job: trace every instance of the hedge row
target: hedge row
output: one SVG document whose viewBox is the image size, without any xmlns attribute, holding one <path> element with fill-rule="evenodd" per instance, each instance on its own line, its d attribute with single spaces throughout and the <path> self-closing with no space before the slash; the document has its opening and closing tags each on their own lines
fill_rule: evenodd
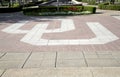
<svg viewBox="0 0 120 77">
<path fill-rule="evenodd" d="M 96 14 L 96 7 L 86 6 L 85 5 L 83 10 L 85 11 L 89 11 L 94 14 L 95 12 Z"/>
<path fill-rule="evenodd" d="M 57 12 L 58 10 L 58 8 L 55 6 L 41 6 L 38 8 L 27 8 L 21 9 L 23 8 L 21 7 L 16 7 L 12 8 L 14 7 L 10 8 L 0 8 L 0 13 L 2 13 L 15 12 L 22 11 L 23 10 L 23 12 L 24 14 L 29 13 L 37 13 L 50 12 Z M 96 8 L 95 7 L 85 6 L 60 6 L 59 9 L 59 12 L 78 12 L 89 11 L 91 13 L 95 13 L 96 12 Z"/>
<path fill-rule="evenodd" d="M 22 7 L 16 7 L 14 8 L 0 8 L 0 13 L 6 13 L 15 12 L 22 11 Z"/>
<path fill-rule="evenodd" d="M 96 8 L 95 7 L 85 6 L 60 6 L 58 10 L 58 7 L 54 6 L 41 6 L 43 7 L 35 8 L 27 8 L 23 9 L 23 12 L 24 14 L 32 12 L 32 13 L 36 13 L 49 12 L 57 12 L 59 9 L 59 12 L 77 12 L 88 11 L 92 13 L 95 13 L 96 12 Z"/>
<path fill-rule="evenodd" d="M 120 5 L 109 5 L 99 4 L 98 7 L 99 9 L 108 10 L 120 10 Z"/>
</svg>

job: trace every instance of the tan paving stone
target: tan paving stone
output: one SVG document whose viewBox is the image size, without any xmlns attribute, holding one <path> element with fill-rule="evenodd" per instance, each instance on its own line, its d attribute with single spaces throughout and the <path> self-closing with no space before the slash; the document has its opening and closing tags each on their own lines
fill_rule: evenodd
<svg viewBox="0 0 120 77">
<path fill-rule="evenodd" d="M 119 67 L 120 65 L 115 59 L 111 59 L 103 58 L 97 58 L 95 59 L 86 59 L 88 66 L 89 67 Z"/>
<path fill-rule="evenodd" d="M 93 70 L 95 69 L 92 70 L 94 77 L 120 77 L 120 68 L 114 67 L 116 68 L 107 68 L 97 69 Z"/>
<path fill-rule="evenodd" d="M 4 69 L 17 68 L 21 68 L 24 62 L 20 61 L 0 61 L 0 69 Z"/>
<path fill-rule="evenodd" d="M 56 52 L 40 52 L 38 53 L 32 53 L 30 57 L 27 61 L 24 67 L 25 68 L 29 68 L 36 67 L 34 68 L 38 67 L 40 68 L 41 67 L 55 67 L 55 64 Z"/>
<path fill-rule="evenodd" d="M 112 52 L 112 56 L 115 58 L 120 58 L 120 52 Z"/>
<path fill-rule="evenodd" d="M 84 55 L 88 55 L 86 54 L 91 55 L 96 55 L 98 53 L 95 51 L 83 51 Z"/>
<path fill-rule="evenodd" d="M 66 69 L 62 68 L 64 69 L 13 69 L 7 70 L 3 76 L 1 77 L 93 77 L 91 71 L 90 70 L 78 69 L 68 69 L 70 68 Z"/>
<path fill-rule="evenodd" d="M 51 67 L 49 68 L 54 67 L 55 67 L 55 59 L 47 59 L 45 60 L 33 60 L 27 61 L 27 62 L 24 67 L 25 68 L 36 68 L 47 67 Z"/>
<path fill-rule="evenodd" d="M 60 67 L 86 67 L 85 60 L 83 59 L 66 59 L 60 60 L 60 58 L 57 62 L 57 65 L 55 66 Z"/>
<path fill-rule="evenodd" d="M 120 62 L 120 58 L 115 58 L 115 59 L 119 64 Z"/>
<path fill-rule="evenodd" d="M 0 60 L 0 68 L 3 69 L 17 68 L 21 68 L 23 65 L 25 61 L 29 55 L 31 53 L 7 53 L 7 54 L 3 56 Z"/>
<path fill-rule="evenodd" d="M 98 58 L 98 55 L 96 54 L 85 54 L 85 58 Z"/>
<path fill-rule="evenodd" d="M 0 68 L 0 77 L 4 71 L 5 70 L 1 70 Z"/>
<path fill-rule="evenodd" d="M 58 52 L 57 57 L 57 59 L 63 59 L 61 60 L 66 59 L 79 59 L 84 58 L 82 52 L 78 52 L 80 51 L 76 52 L 72 51 L 74 52 Z"/>
<path fill-rule="evenodd" d="M 56 55 L 56 52 L 34 52 L 36 53 L 32 53 L 29 59 L 30 60 L 42 60 L 45 59 L 43 60 L 48 59 L 55 59 Z"/>
<path fill-rule="evenodd" d="M 9 69 L 1 76 L 4 77 L 119 77 L 120 75 L 120 68 L 118 67 L 107 67 L 109 68 L 103 67 L 104 68 L 99 67 L 95 68 L 97 67 L 94 68 L 90 67 L 91 68 L 87 67 L 83 67 L 81 68 L 48 68 L 44 69 L 38 68 L 34 69 L 36 68 L 26 69 Z"/>
<path fill-rule="evenodd" d="M 68 69 L 70 68 L 66 69 L 62 68 L 64 69 L 56 69 L 57 73 L 57 77 L 93 77 L 91 71 L 88 69 Z"/>
<path fill-rule="evenodd" d="M 111 51 L 96 51 L 97 54 L 102 55 L 106 55 L 104 54 L 108 55 L 106 54 L 110 55 L 111 53 Z"/>
<path fill-rule="evenodd" d="M 99 54 L 98 57 L 101 58 L 115 58 L 110 54 Z"/>
<path fill-rule="evenodd" d="M 48 70 L 47 69 L 46 70 L 43 69 L 43 70 L 40 70 L 40 69 L 10 69 L 10 70 L 8 70 L 5 73 L 2 77 L 39 77 L 39 76 L 41 77 L 42 76 L 42 77 L 54 77 L 54 74 L 56 74 L 52 71 L 52 69 L 48 69 Z M 53 73 L 54 73 L 54 74 Z"/>
<path fill-rule="evenodd" d="M 5 53 L 0 53 L 0 57 L 2 57 L 4 54 Z"/>
<path fill-rule="evenodd" d="M 19 60 L 24 60 L 28 57 L 30 53 L 7 53 L 7 54 L 3 56 L 0 60 L 1 61 L 7 61 L 5 60 L 12 61 L 17 61 L 15 60 L 19 61 L 17 60 L 21 61 Z"/>
</svg>

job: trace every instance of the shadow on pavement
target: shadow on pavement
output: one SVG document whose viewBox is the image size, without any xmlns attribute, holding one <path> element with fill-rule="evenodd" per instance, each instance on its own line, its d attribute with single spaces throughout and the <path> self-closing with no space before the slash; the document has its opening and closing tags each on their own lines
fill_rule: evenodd
<svg viewBox="0 0 120 77">
<path fill-rule="evenodd" d="M 21 12 L 17 12 L 13 13 L 1 13 L 0 16 L 0 23 L 14 23 L 20 21 L 30 20 L 34 21 L 41 22 L 41 20 L 38 19 L 46 18 L 49 19 L 54 19 L 52 18 L 56 19 L 54 18 L 58 19 L 59 18 L 63 18 L 63 19 L 69 16 L 27 16 L 25 15 Z M 42 21 L 43 22 L 47 22 L 50 20 L 46 21 Z"/>
</svg>

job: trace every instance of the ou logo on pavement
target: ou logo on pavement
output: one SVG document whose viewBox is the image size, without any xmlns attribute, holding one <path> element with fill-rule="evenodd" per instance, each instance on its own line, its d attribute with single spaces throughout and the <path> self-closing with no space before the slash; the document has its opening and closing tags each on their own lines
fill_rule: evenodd
<svg viewBox="0 0 120 77">
<path fill-rule="evenodd" d="M 24 30 L 18 29 L 23 26 L 25 26 L 23 25 L 27 23 L 30 21 L 20 21 L 2 30 L 4 32 L 14 34 L 27 34 L 19 41 L 23 42 L 33 45 L 82 45 L 97 44 L 105 44 L 119 39 L 119 38 L 106 28 L 99 23 L 97 22 L 86 22 L 86 23 L 88 26 L 93 32 L 96 36 L 96 37 L 89 39 L 74 39 L 70 40 L 72 39 L 58 40 L 57 39 L 55 40 L 45 39 L 41 38 L 44 33 L 62 33 L 68 31 L 74 30 L 75 28 L 74 23 L 72 19 L 39 19 L 42 20 L 60 20 L 61 22 L 61 27 L 57 29 L 46 30 L 46 29 L 49 24 L 50 23 L 45 22 L 47 23 L 38 24 L 30 30 Z"/>
</svg>

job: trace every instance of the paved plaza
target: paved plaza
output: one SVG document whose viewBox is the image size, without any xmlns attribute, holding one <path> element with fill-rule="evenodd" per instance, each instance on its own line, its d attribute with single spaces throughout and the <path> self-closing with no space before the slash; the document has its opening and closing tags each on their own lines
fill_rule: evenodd
<svg viewBox="0 0 120 77">
<path fill-rule="evenodd" d="M 97 14 L 91 15 L 68 16 L 25 16 L 21 13 L 20 12 L 16 13 L 4 14 L 0 14 L 0 77 L 41 77 L 39 76 L 46 77 L 120 77 L 120 11 L 113 11 L 97 10 Z"/>
<path fill-rule="evenodd" d="M 0 30 L 0 52 L 31 52 L 50 51 L 94 51 L 119 51 L 120 49 L 120 33 L 119 29 L 120 21 L 120 16 L 107 16 L 95 15 L 75 16 L 66 16 L 56 17 L 52 16 L 48 17 L 40 17 L 20 16 L 15 16 L 11 14 L 11 16 L 1 16 Z"/>
</svg>

